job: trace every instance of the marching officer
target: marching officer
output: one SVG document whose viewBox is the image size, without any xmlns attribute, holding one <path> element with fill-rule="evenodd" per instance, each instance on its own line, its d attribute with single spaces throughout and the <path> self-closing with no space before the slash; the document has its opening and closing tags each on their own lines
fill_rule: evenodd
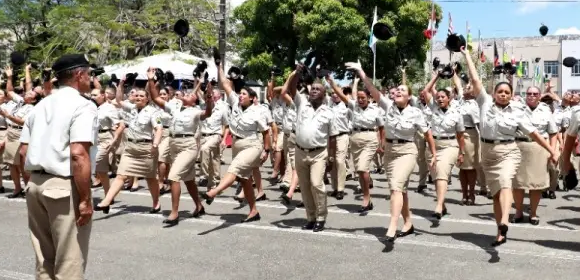
<svg viewBox="0 0 580 280">
<path fill-rule="evenodd" d="M 36 254 L 36 279 L 84 279 L 91 229 L 91 220 L 93 212 L 91 193 L 91 173 L 94 166 L 91 157 L 95 154 L 98 134 L 97 108 L 94 103 L 81 96 L 80 92 L 90 92 L 89 63 L 84 55 L 65 55 L 57 60 L 52 67 L 60 85 L 59 89 L 37 105 L 25 122 L 20 139 L 21 145 L 20 154 L 25 161 L 24 169 L 32 174 L 26 191 L 29 225 L 33 247 Z"/>
</svg>

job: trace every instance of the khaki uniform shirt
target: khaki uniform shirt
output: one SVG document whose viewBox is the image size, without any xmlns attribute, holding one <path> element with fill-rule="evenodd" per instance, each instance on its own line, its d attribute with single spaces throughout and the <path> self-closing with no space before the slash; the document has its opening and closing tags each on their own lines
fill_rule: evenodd
<svg viewBox="0 0 580 280">
<path fill-rule="evenodd" d="M 385 120 L 382 114 L 381 110 L 377 105 L 369 103 L 368 106 L 364 109 L 359 106 L 358 103 L 353 100 L 349 100 L 348 107 L 351 113 L 352 119 L 352 123 L 353 129 L 374 129 L 378 127 L 383 127 L 385 123 Z"/>
<path fill-rule="evenodd" d="M 106 102 L 98 106 L 97 110 L 98 114 L 98 118 L 99 130 L 109 130 L 113 129 L 117 125 L 118 125 L 121 120 L 119 113 L 119 111 L 115 106 L 108 102 Z"/>
<path fill-rule="evenodd" d="M 431 98 L 429 105 L 433 113 L 431 119 L 431 129 L 434 137 L 454 137 L 457 132 L 464 132 L 465 129 L 463 121 L 463 117 L 459 111 L 457 104 L 453 109 L 450 105 L 446 111 L 440 108 L 438 104 L 434 102 L 434 98 Z"/>
<path fill-rule="evenodd" d="M 424 114 L 416 107 L 410 105 L 401 110 L 395 105 L 393 101 L 385 97 L 381 96 L 379 101 L 379 105 L 386 113 L 385 135 L 386 139 L 395 140 L 399 140 L 414 141 L 414 137 L 417 132 L 423 134 L 429 131 L 429 126 L 425 119 Z"/>
<path fill-rule="evenodd" d="M 314 149 L 328 146 L 328 138 L 340 134 L 335 123 L 335 116 L 331 109 L 327 105 L 323 104 L 315 110 L 305 96 L 297 93 L 294 98 L 294 102 L 297 107 L 296 141 L 297 146 L 306 149 Z"/>
<path fill-rule="evenodd" d="M 134 116 L 128 124 L 128 128 L 129 129 L 125 130 L 127 139 L 130 140 L 152 140 L 154 128 L 155 129 L 163 126 L 162 125 L 159 110 L 150 105 L 145 106 L 144 108 L 139 111 L 134 104 L 123 102 L 123 109 L 128 112 Z"/>
<path fill-rule="evenodd" d="M 228 102 L 232 108 L 229 123 L 230 130 L 233 136 L 244 138 L 258 139 L 257 132 L 262 132 L 269 129 L 266 119 L 262 114 L 263 112 L 259 105 L 251 105 L 244 110 L 243 111 L 239 103 L 238 95 L 234 92 L 228 94 Z"/>
<path fill-rule="evenodd" d="M 54 175 L 66 177 L 72 176 L 70 150 L 70 143 L 87 142 L 92 144 L 90 153 L 93 173 L 94 172 L 97 149 L 98 133 L 98 115 L 97 108 L 93 102 L 82 97 L 77 90 L 69 87 L 61 87 L 58 91 L 48 96 L 36 105 L 25 122 L 21 135 L 20 142 L 28 144 L 27 154 L 24 169 L 30 171 L 41 170 Z"/>
<path fill-rule="evenodd" d="M 530 117 L 526 115 L 521 104 L 514 104 L 515 102 L 510 102 L 510 104 L 504 108 L 496 106 L 492 97 L 483 90 L 477 97 L 476 100 L 480 108 L 480 137 L 487 140 L 514 140 L 518 129 L 522 130 L 525 135 L 528 135 L 537 130 L 532 124 Z"/>
</svg>

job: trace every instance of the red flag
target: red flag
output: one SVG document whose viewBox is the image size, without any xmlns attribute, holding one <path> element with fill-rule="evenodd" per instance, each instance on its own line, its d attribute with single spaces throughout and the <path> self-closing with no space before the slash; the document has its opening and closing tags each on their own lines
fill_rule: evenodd
<svg viewBox="0 0 580 280">
<path fill-rule="evenodd" d="M 486 60 L 483 50 L 482 44 L 481 34 L 479 30 L 478 32 L 478 51 L 478 55 L 481 62 L 484 63 Z"/>
<path fill-rule="evenodd" d="M 500 65 L 499 56 L 497 46 L 495 40 L 494 43 L 494 67 L 496 67 Z"/>
<path fill-rule="evenodd" d="M 430 40 L 435 37 L 435 35 L 437 31 L 438 25 L 437 27 L 436 16 L 434 6 L 435 5 L 432 5 L 432 9 L 428 24 L 427 29 L 423 31 L 424 36 L 429 40 Z"/>
</svg>

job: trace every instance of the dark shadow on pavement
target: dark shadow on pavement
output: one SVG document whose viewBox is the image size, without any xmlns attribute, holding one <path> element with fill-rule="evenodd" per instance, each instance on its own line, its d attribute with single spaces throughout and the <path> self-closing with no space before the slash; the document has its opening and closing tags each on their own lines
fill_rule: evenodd
<svg viewBox="0 0 580 280">
<path fill-rule="evenodd" d="M 568 219 L 563 219 L 551 221 L 546 222 L 549 224 L 561 228 L 572 230 L 574 230 L 576 229 L 570 226 L 563 225 L 561 225 L 565 223 L 573 225 L 580 226 L 580 218 L 572 218 Z"/>
<path fill-rule="evenodd" d="M 495 237 L 493 236 L 486 235 L 467 232 L 443 233 L 437 233 L 426 231 L 419 229 L 415 228 L 415 232 L 437 236 L 449 236 L 459 241 L 471 243 L 481 248 L 490 255 L 489 263 L 499 263 L 500 259 L 498 251 L 493 247 L 489 246 L 493 241 Z"/>
<path fill-rule="evenodd" d="M 212 229 L 200 233 L 197 235 L 206 235 L 212 232 L 231 227 L 232 226 L 239 223 L 248 216 L 245 214 L 223 214 L 219 215 L 215 214 L 209 214 L 209 213 L 205 215 L 212 216 L 219 216 L 221 220 L 225 221 L 224 223 Z"/>
</svg>

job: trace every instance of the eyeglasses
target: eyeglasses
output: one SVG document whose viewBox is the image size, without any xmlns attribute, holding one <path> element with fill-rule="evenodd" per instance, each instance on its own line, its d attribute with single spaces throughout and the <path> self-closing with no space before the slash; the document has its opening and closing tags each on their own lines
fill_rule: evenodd
<svg viewBox="0 0 580 280">
<path fill-rule="evenodd" d="M 526 93 L 526 96 L 540 96 L 540 93 L 536 93 L 535 92 L 531 93 Z"/>
</svg>

